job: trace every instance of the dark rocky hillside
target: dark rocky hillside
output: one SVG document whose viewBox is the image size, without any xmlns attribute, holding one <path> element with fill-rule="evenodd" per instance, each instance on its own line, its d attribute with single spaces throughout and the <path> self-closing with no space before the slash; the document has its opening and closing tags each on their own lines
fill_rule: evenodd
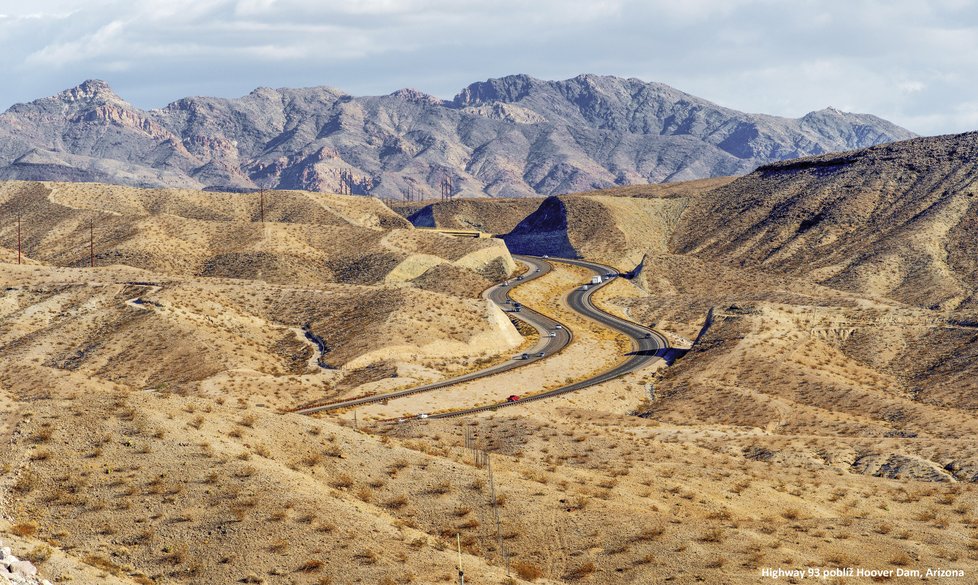
<svg viewBox="0 0 978 585">
<path fill-rule="evenodd" d="M 923 307 L 947 309 L 975 309 L 978 268 L 974 252 L 978 236 L 978 213 L 975 203 L 978 186 L 978 133 L 922 138 L 850 152 L 774 163 L 713 191 L 686 211 L 672 238 L 673 251 L 778 273 L 803 276 L 832 287 L 887 297 Z"/>
</svg>

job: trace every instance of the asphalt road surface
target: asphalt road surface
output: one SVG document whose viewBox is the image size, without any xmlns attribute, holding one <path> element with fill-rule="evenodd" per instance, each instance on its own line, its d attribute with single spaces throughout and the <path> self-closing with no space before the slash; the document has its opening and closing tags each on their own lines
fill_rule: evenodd
<svg viewBox="0 0 978 585">
<path fill-rule="evenodd" d="M 512 288 L 545 275 L 552 270 L 552 265 L 541 259 L 523 256 L 513 257 L 528 266 L 528 270 L 523 276 L 522 280 L 513 280 L 498 284 L 484 291 L 483 296 L 493 302 L 503 310 L 534 327 L 540 335 L 540 342 L 531 350 L 527 350 L 528 359 L 512 359 L 497 365 L 460 376 L 421 386 L 389 393 L 331 403 L 310 406 L 298 409 L 294 412 L 301 414 L 310 414 L 390 400 L 432 391 L 457 384 L 515 369 L 549 357 L 569 344 L 572 339 L 572 332 L 555 320 L 525 307 L 521 308 L 519 312 L 514 312 L 509 295 Z M 538 356 L 541 351 L 546 355 L 542 358 Z M 548 337 L 552 331 L 555 337 Z"/>
<path fill-rule="evenodd" d="M 576 391 L 613 379 L 642 368 L 656 360 L 663 359 L 669 347 L 667 339 L 660 333 L 654 330 L 604 312 L 592 304 L 591 297 L 594 292 L 609 283 L 614 277 L 595 285 L 588 285 L 588 290 L 583 290 L 580 286 L 570 293 L 567 300 L 572 309 L 606 326 L 619 331 L 631 338 L 633 343 L 633 350 L 627 354 L 627 359 L 615 367 L 590 378 L 552 390 L 523 398 L 514 402 L 505 401 L 488 405 L 431 415 L 425 418 L 434 419 L 451 418 L 504 408 L 517 406 Z M 586 261 L 554 258 L 550 261 L 567 263 L 586 268 L 598 275 L 614 274 L 616 270 L 603 265 Z"/>
</svg>

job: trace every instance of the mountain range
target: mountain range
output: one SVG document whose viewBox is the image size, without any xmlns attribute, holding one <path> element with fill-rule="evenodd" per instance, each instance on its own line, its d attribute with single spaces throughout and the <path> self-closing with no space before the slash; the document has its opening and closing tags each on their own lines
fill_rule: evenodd
<svg viewBox="0 0 978 585">
<path fill-rule="evenodd" d="M 830 107 L 796 119 L 734 111 L 662 84 L 608 76 L 584 75 L 562 81 L 543 81 L 522 74 L 470 84 L 450 101 L 407 88 L 385 96 L 355 97 L 328 87 L 296 89 L 259 88 L 240 98 L 186 97 L 159 109 L 142 110 L 123 100 L 104 81 L 90 80 L 52 97 L 15 105 L 0 116 L 0 179 L 106 182 L 147 187 L 176 187 L 223 190 L 288 189 L 366 194 L 393 199 L 435 198 L 446 188 L 459 197 L 551 195 L 619 185 L 655 183 L 748 173 L 760 165 L 786 159 L 853 149 L 915 137 L 913 133 L 873 115 L 846 113 Z"/>
</svg>

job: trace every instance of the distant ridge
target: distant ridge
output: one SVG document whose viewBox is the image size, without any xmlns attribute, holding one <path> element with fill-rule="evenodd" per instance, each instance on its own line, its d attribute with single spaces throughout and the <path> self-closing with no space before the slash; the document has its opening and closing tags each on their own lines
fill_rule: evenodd
<svg viewBox="0 0 978 585">
<path fill-rule="evenodd" d="M 913 133 L 872 115 L 845 113 L 830 107 L 795 119 L 733 111 L 662 84 L 608 76 L 582 75 L 563 81 L 543 81 L 524 74 L 470 84 L 449 102 L 415 90 L 403 89 L 385 96 L 355 97 L 328 87 L 296 89 L 259 88 L 238 99 L 187 97 L 156 110 L 142 111 L 118 96 L 105 81 L 90 80 L 57 95 L 14 106 L 0 116 L 0 179 L 98 181 L 131 185 L 240 190 L 262 187 L 366 194 L 395 199 L 438 197 L 443 179 L 450 177 L 454 194 L 462 197 L 551 195 L 621 185 L 663 182 L 747 173 L 760 165 L 791 158 L 860 148 L 914 137 Z"/>
</svg>

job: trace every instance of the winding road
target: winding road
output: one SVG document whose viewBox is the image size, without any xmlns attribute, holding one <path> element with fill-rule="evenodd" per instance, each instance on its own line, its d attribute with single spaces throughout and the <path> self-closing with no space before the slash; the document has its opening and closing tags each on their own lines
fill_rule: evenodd
<svg viewBox="0 0 978 585">
<path fill-rule="evenodd" d="M 654 361 L 664 358 L 669 346 L 667 339 L 657 331 L 607 313 L 594 305 L 591 299 L 594 292 L 611 282 L 610 278 L 597 285 L 590 285 L 586 291 L 578 287 L 567 295 L 567 302 L 572 309 L 608 327 L 623 333 L 632 340 L 633 350 L 627 354 L 627 359 L 613 368 L 590 378 L 558 388 L 526 397 L 514 402 L 506 401 L 488 405 L 431 415 L 429 419 L 452 418 L 509 407 L 524 405 L 528 403 L 580 390 L 621 376 L 644 367 Z M 585 268 L 598 275 L 617 274 L 614 269 L 597 263 L 580 260 L 562 259 L 551 259 L 552 261 L 570 264 Z"/>
<path fill-rule="evenodd" d="M 588 261 L 562 258 L 545 260 L 540 258 L 514 255 L 514 259 L 526 265 L 528 269 L 521 281 L 526 282 L 545 275 L 552 270 L 551 260 L 584 268 L 604 278 L 601 284 L 589 285 L 586 290 L 579 286 L 567 294 L 566 301 L 571 309 L 605 326 L 620 332 L 631 339 L 633 347 L 624 360 L 613 368 L 581 381 L 512 401 L 508 401 L 425 416 L 426 420 L 458 417 L 502 408 L 518 406 L 590 387 L 640 369 L 657 360 L 665 359 L 669 347 L 668 340 L 658 331 L 610 314 L 595 306 L 591 299 L 593 294 L 617 277 L 617 272 L 608 266 Z M 484 369 L 434 383 L 389 393 L 300 408 L 293 412 L 301 414 L 310 414 L 396 399 L 437 390 L 442 388 L 515 369 L 546 358 L 568 345 L 573 338 L 572 332 L 552 318 L 524 307 L 518 312 L 514 312 L 509 292 L 518 281 L 514 280 L 496 285 L 486 290 L 482 295 L 499 307 L 534 327 L 540 335 L 540 342 L 529 352 L 529 359 L 515 359 Z M 420 420 L 419 415 L 410 420 Z M 538 357 L 543 351 L 546 357 Z"/>
<path fill-rule="evenodd" d="M 543 276 L 552 270 L 552 265 L 541 259 L 523 256 L 513 256 L 516 260 L 526 265 L 528 269 L 521 280 L 513 280 L 498 284 L 483 292 L 483 297 L 489 300 L 505 311 L 535 328 L 540 336 L 540 340 L 535 347 L 525 352 L 530 356 L 526 359 L 515 358 L 497 365 L 460 376 L 421 386 L 393 392 L 331 403 L 307 406 L 293 411 L 299 414 L 309 414 L 352 407 L 395 399 L 432 391 L 442 388 L 519 368 L 550 356 L 559 351 L 570 343 L 573 337 L 573 333 L 557 321 L 523 306 L 518 313 L 514 311 L 508 292 L 517 284 L 521 284 Z M 544 353 L 545 357 L 539 357 L 540 352 Z"/>
</svg>

